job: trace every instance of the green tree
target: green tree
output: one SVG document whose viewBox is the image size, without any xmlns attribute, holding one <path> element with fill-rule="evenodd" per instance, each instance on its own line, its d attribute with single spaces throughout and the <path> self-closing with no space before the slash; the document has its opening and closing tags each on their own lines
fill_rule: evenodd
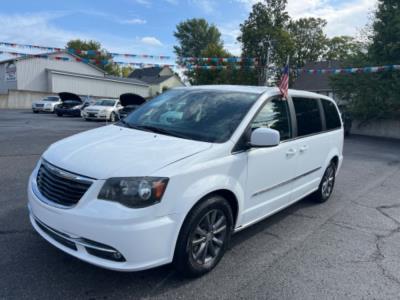
<svg viewBox="0 0 400 300">
<path fill-rule="evenodd" d="M 318 18 L 301 18 L 294 21 L 290 21 L 288 28 L 290 35 L 292 46 L 290 53 L 290 64 L 298 68 L 302 68 L 307 62 L 312 62 L 320 60 L 326 47 L 327 38 L 324 32 L 324 28 L 327 24 L 326 20 Z"/>
<path fill-rule="evenodd" d="M 287 28 L 289 21 L 289 16 L 285 9 L 286 9 L 287 0 L 265 0 L 262 2 L 256 3 L 252 8 L 248 18 L 240 26 L 241 33 L 237 40 L 242 43 L 242 55 L 245 57 L 254 57 L 258 59 L 259 67 L 256 72 L 259 85 L 265 85 L 267 75 L 265 67 L 268 61 L 274 65 L 281 66 L 286 62 L 287 55 L 292 46 L 289 34 Z"/>
<path fill-rule="evenodd" d="M 205 19 L 192 18 L 178 24 L 174 33 L 175 38 L 179 41 L 179 46 L 174 46 L 174 51 L 178 57 L 200 57 L 202 51 L 206 49 L 209 44 L 213 44 L 222 49 L 223 45 L 221 38 L 221 34 L 216 26 L 208 23 Z"/>
<path fill-rule="evenodd" d="M 135 70 L 130 66 L 123 66 L 125 67 L 121 67 L 120 70 L 120 75 L 123 77 L 127 77 Z"/>
<path fill-rule="evenodd" d="M 223 58 L 231 56 L 224 48 L 220 33 L 217 27 L 211 25 L 204 19 L 189 19 L 177 25 L 174 35 L 177 39 L 180 45 L 174 46 L 174 50 L 178 57 L 178 61 L 183 63 L 200 66 L 216 66 L 227 65 L 219 61 L 205 61 L 197 60 L 186 62 L 179 59 L 183 57 L 193 57 L 197 58 L 202 57 L 206 57 Z M 190 83 L 194 85 L 203 84 L 212 84 L 225 83 L 230 80 L 228 79 L 226 70 L 218 69 L 208 70 L 210 69 L 189 69 L 185 74 L 188 78 Z"/>
<path fill-rule="evenodd" d="M 395 117 L 399 117 L 400 113 L 400 76 L 399 71 L 391 70 L 383 72 L 368 74 L 337 75 L 332 78 L 332 85 L 339 95 L 350 100 L 350 108 L 354 115 L 360 119 L 366 121 L 373 119 L 378 119 Z M 379 0 L 378 8 L 375 14 L 371 39 L 371 44 L 367 53 L 358 53 L 352 57 L 352 65 L 357 66 L 380 65 L 392 64 L 397 63 L 400 56 L 400 7 L 398 1 L 390 0 Z"/>
<path fill-rule="evenodd" d="M 208 69 L 195 69 L 191 74 L 191 83 L 195 85 L 202 84 L 218 84 L 225 83 L 227 78 L 226 77 L 227 72 L 223 69 L 216 69 L 212 70 Z M 227 51 L 222 48 L 220 44 L 208 44 L 205 49 L 200 52 L 200 57 L 210 57 L 223 58 L 231 56 Z M 202 66 L 218 66 L 227 65 L 220 62 L 197 62 L 197 65 Z"/>
<path fill-rule="evenodd" d="M 95 55 L 75 54 L 82 58 L 92 59 L 96 59 L 100 62 L 106 60 L 112 61 L 112 57 L 106 50 L 101 48 L 101 43 L 93 40 L 86 41 L 84 40 L 77 39 L 71 40 L 66 44 L 66 49 L 83 50 L 95 50 L 101 52 Z M 102 69 L 106 72 L 111 75 L 120 76 L 121 72 L 119 66 L 115 64 L 111 63 L 105 65 L 101 63 L 96 64 L 96 66 Z"/>
<path fill-rule="evenodd" d="M 397 0 L 380 0 L 373 25 L 373 32 L 372 43 L 370 49 L 370 53 L 373 60 L 374 61 L 384 64 L 388 64 L 399 63 L 400 55 L 400 2 Z"/>
<path fill-rule="evenodd" d="M 357 41 L 352 37 L 348 36 L 337 36 L 330 39 L 327 39 L 325 53 L 324 51 L 323 58 L 324 60 L 333 61 L 340 61 L 346 63 L 354 58 L 358 53 L 362 52 L 365 47 L 361 42 Z"/>
</svg>

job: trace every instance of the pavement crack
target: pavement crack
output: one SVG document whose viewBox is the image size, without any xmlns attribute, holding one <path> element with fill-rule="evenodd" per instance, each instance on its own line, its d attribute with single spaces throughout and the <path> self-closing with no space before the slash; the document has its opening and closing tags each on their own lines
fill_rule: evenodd
<svg viewBox="0 0 400 300">
<path fill-rule="evenodd" d="M 376 250 L 372 257 L 377 265 L 381 272 L 384 277 L 400 286 L 400 279 L 399 279 L 388 271 L 383 264 L 385 257 L 381 248 L 381 243 L 386 239 L 390 237 L 395 234 L 400 232 L 400 222 L 385 212 L 384 209 L 388 209 L 393 208 L 400 207 L 400 204 L 396 204 L 394 205 L 383 205 L 376 208 L 377 211 L 386 218 L 390 219 L 392 221 L 397 225 L 395 229 L 391 230 L 388 234 L 384 235 L 376 235 Z"/>
<path fill-rule="evenodd" d="M 292 213 L 290 214 L 289 215 L 305 218 L 310 219 L 315 219 L 318 217 L 312 216 L 311 216 L 299 213 Z"/>
<path fill-rule="evenodd" d="M 279 235 L 272 233 L 268 231 L 263 231 L 263 234 L 274 237 L 275 238 L 281 240 L 281 237 Z"/>
<path fill-rule="evenodd" d="M 345 224 L 347 223 L 331 222 L 331 221 L 327 223 L 330 224 L 343 228 L 347 229 L 356 230 L 360 231 L 361 229 L 364 233 L 366 229 L 367 230 L 377 230 L 385 232 L 390 232 L 390 230 L 385 229 L 381 228 L 366 226 L 355 225 Z"/>
<path fill-rule="evenodd" d="M 396 204 L 390 205 L 384 205 L 376 207 L 376 209 L 380 210 L 383 209 L 399 208 L 400 207 L 400 203 Z M 400 224 L 400 222 L 397 222 L 397 220 L 393 220 L 397 223 Z M 390 216 L 386 215 L 387 217 L 391 218 Z M 383 213 L 382 211 L 379 212 Z"/>
<path fill-rule="evenodd" d="M 383 240 L 387 238 L 393 234 L 399 231 L 399 229 L 396 229 L 388 235 L 377 235 L 376 240 L 376 250 L 373 255 L 372 257 L 377 266 L 381 272 L 382 276 L 400 286 L 400 280 L 388 271 L 383 264 L 385 257 L 382 251 L 380 244 Z"/>
</svg>

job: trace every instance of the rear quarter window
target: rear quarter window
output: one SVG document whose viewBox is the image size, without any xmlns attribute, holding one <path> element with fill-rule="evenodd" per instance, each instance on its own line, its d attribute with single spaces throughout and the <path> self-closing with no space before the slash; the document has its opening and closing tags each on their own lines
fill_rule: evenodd
<svg viewBox="0 0 400 300">
<path fill-rule="evenodd" d="M 293 102 L 295 109 L 296 116 L 297 122 L 298 135 L 299 137 L 308 135 L 318 133 L 322 131 L 322 123 L 321 116 L 319 108 L 318 100 L 311 98 L 298 98 L 294 97 Z"/>
<path fill-rule="evenodd" d="M 336 107 L 333 102 L 327 100 L 321 99 L 325 115 L 326 125 L 327 130 L 329 130 L 341 128 L 341 123 L 338 111 Z"/>
</svg>

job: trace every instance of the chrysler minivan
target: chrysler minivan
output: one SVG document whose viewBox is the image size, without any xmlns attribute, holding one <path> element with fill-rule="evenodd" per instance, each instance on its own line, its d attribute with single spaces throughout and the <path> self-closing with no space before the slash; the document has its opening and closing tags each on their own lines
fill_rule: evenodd
<svg viewBox="0 0 400 300">
<path fill-rule="evenodd" d="M 30 218 L 32 225 L 41 236 L 56 247 L 86 262 L 109 269 L 123 271 L 137 271 L 171 263 L 182 273 L 189 276 L 197 276 L 208 272 L 218 264 L 227 248 L 231 235 L 277 212 L 309 195 L 317 202 L 322 203 L 330 199 L 335 183 L 335 178 L 342 163 L 343 125 L 337 106 L 333 100 L 325 96 L 309 92 L 290 90 L 288 99 L 283 99 L 277 88 L 236 86 L 198 86 L 172 89 L 145 103 L 118 123 L 84 132 L 56 142 L 45 151 L 30 177 L 28 191 Z"/>
</svg>

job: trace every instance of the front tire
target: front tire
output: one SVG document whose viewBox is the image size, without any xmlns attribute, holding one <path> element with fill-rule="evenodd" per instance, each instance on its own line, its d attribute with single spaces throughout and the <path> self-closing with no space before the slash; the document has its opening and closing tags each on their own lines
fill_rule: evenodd
<svg viewBox="0 0 400 300">
<path fill-rule="evenodd" d="M 110 122 L 114 122 L 113 123 L 117 121 L 117 118 L 115 113 L 113 111 L 110 116 Z"/>
<path fill-rule="evenodd" d="M 59 117 L 62 117 L 64 115 L 61 113 L 56 112 L 58 113 L 55 114 Z"/>
<path fill-rule="evenodd" d="M 318 189 L 314 194 L 314 200 L 318 203 L 323 203 L 327 201 L 330 197 L 333 191 L 335 182 L 336 168 L 336 164 L 332 161 L 331 161 L 326 170 L 322 178 Z"/>
<path fill-rule="evenodd" d="M 185 220 L 178 238 L 173 261 L 176 269 L 185 276 L 192 277 L 200 276 L 212 270 L 218 264 L 225 252 L 231 236 L 233 227 L 233 218 L 231 208 L 227 200 L 220 196 L 216 195 L 207 198 L 193 208 Z"/>
</svg>

